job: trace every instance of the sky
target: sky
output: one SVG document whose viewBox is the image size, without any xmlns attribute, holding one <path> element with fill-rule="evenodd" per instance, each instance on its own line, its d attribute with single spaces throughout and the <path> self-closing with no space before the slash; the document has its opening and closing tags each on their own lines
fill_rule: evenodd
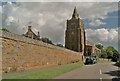
<svg viewBox="0 0 120 81">
<path fill-rule="evenodd" d="M 0 14 L 2 14 L 0 17 L 2 23 L 1 27 L 6 28 L 12 32 L 18 34 L 24 34 L 27 30 L 27 26 L 30 25 L 32 26 L 33 31 L 37 34 L 38 30 L 40 32 L 40 36 L 43 37 L 48 37 L 51 41 L 52 39 L 53 43 L 57 44 L 59 43 L 64 45 L 65 39 L 66 21 L 70 19 L 72 15 L 74 7 L 76 6 L 78 14 L 79 14 L 81 20 L 82 19 L 84 21 L 85 25 L 84 27 L 86 32 L 86 39 L 92 41 L 96 44 L 101 43 L 99 44 L 103 44 L 106 48 L 106 46 L 112 46 L 116 48 L 118 51 L 118 3 L 116 2 L 94 2 L 94 0 L 90 0 L 93 2 L 72 2 L 72 0 L 69 2 L 46 2 L 48 1 L 44 2 L 26 2 L 28 1 L 24 2 L 21 0 L 17 1 L 19 2 L 13 2 L 15 3 L 9 2 L 5 3 L 4 1 L 3 4 L 0 5 Z M 13 0 L 15 1 L 17 0 Z"/>
</svg>

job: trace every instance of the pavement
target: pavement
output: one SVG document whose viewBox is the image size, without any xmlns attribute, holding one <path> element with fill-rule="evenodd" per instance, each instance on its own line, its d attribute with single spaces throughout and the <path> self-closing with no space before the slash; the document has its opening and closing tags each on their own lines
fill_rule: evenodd
<svg viewBox="0 0 120 81">
<path fill-rule="evenodd" d="M 56 77 L 55 79 L 82 79 L 86 81 L 86 80 L 90 79 L 96 81 L 96 80 L 101 81 L 108 81 L 106 80 L 113 81 L 120 81 L 120 77 L 118 67 L 114 65 L 116 63 L 110 62 L 101 62 L 99 63 L 90 65 L 86 65 L 82 67 L 69 72 L 62 75 Z"/>
</svg>

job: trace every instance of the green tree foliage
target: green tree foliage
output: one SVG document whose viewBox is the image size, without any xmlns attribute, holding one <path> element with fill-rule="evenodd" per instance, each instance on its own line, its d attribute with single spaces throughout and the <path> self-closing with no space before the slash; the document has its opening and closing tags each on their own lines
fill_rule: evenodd
<svg viewBox="0 0 120 81">
<path fill-rule="evenodd" d="M 101 44 L 96 44 L 95 46 L 100 49 L 103 49 L 103 45 Z"/>
<path fill-rule="evenodd" d="M 1 29 L 1 30 L 6 32 L 10 32 L 8 29 L 4 28 Z"/>
<path fill-rule="evenodd" d="M 105 47 L 101 44 L 96 44 L 95 46 L 99 49 L 101 49 L 101 52 L 100 57 L 102 58 L 106 58 L 107 57 L 106 50 L 102 47 Z"/>
<path fill-rule="evenodd" d="M 106 52 L 108 57 L 112 57 L 114 53 L 113 52 L 115 49 L 111 46 L 110 46 L 106 48 Z"/>
<path fill-rule="evenodd" d="M 113 59 L 112 57 L 113 61 L 115 61 L 119 60 L 119 52 L 118 51 L 114 49 L 113 52 Z"/>
<path fill-rule="evenodd" d="M 110 46 L 109 45 L 106 49 L 107 57 L 108 59 L 112 59 L 112 61 L 118 61 L 119 57 L 119 53 L 114 47 Z"/>
<path fill-rule="evenodd" d="M 52 41 L 48 38 L 44 37 L 46 38 L 41 38 L 42 41 L 46 43 L 48 43 L 54 45 Z"/>
<path fill-rule="evenodd" d="M 102 49 L 101 52 L 100 57 L 102 58 L 106 58 L 107 56 L 106 50 L 104 49 Z"/>
<path fill-rule="evenodd" d="M 113 61 L 117 61 L 119 58 L 119 52 L 113 47 L 112 46 L 108 46 L 108 47 L 104 49 L 102 48 L 100 57 L 103 58 L 113 59 L 111 60 Z"/>
<path fill-rule="evenodd" d="M 57 46 L 61 47 L 65 47 L 61 44 L 57 44 Z"/>
</svg>

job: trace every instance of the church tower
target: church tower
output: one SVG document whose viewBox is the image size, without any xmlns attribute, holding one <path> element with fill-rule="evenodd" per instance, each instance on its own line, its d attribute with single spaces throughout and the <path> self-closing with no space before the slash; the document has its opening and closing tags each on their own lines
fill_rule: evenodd
<svg viewBox="0 0 120 81">
<path fill-rule="evenodd" d="M 69 20 L 67 20 L 67 26 L 65 34 L 65 48 L 78 52 L 81 52 L 83 56 L 85 52 L 85 36 L 84 23 L 80 18 L 77 12 L 76 8 L 75 6 L 72 16 L 73 17 Z"/>
</svg>

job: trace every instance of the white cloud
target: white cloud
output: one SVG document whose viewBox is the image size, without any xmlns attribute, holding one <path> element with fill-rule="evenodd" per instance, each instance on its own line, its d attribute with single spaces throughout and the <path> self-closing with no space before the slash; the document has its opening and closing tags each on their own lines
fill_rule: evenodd
<svg viewBox="0 0 120 81">
<path fill-rule="evenodd" d="M 118 48 L 118 29 L 117 28 L 113 29 L 108 29 L 103 28 L 95 30 L 91 29 L 87 29 L 86 32 L 86 38 L 89 40 L 91 40 L 95 42 L 96 43 L 100 43 L 104 45 L 105 46 L 115 46 L 113 47 Z"/>
<path fill-rule="evenodd" d="M 109 35 L 109 40 L 112 40 L 114 42 L 118 42 L 118 30 L 114 29 L 111 29 Z"/>
<path fill-rule="evenodd" d="M 0 13 L 2 13 L 2 6 L 0 6 Z"/>
<path fill-rule="evenodd" d="M 45 25 L 46 22 L 42 19 L 39 19 L 38 22 L 39 25 L 41 26 Z"/>
<path fill-rule="evenodd" d="M 97 26 L 102 24 L 106 24 L 105 23 L 101 21 L 107 18 L 107 14 L 110 12 L 116 11 L 118 6 L 117 3 L 97 3 L 93 2 L 85 3 L 87 2 L 77 3 L 68 3 L 60 2 L 62 3 L 53 2 L 55 3 L 47 2 L 40 2 L 40 3 L 33 1 L 35 2 L 19 2 L 15 4 L 9 4 L 4 5 L 3 10 L 3 26 L 8 28 L 11 31 L 18 34 L 22 34 L 26 32 L 27 28 L 27 27 L 29 24 L 29 22 L 33 22 L 31 24 L 35 32 L 40 31 L 41 38 L 42 37 L 48 37 L 55 43 L 60 43 L 64 44 L 65 31 L 66 27 L 66 21 L 71 18 L 73 11 L 73 9 L 76 5 L 77 9 L 77 10 L 81 18 L 88 19 L 91 21 L 92 21 L 94 20 L 94 24 L 93 22 L 91 22 L 92 24 Z M 113 34 L 108 38 L 108 36 L 104 38 L 101 38 L 103 34 L 105 35 L 109 35 L 106 33 L 100 33 L 101 31 L 110 33 L 109 32 L 111 31 L 105 30 L 107 29 L 96 30 L 96 33 L 93 32 L 95 31 L 90 29 L 91 34 L 89 34 L 90 36 L 88 37 L 95 36 L 97 32 L 98 36 L 100 36 L 99 40 L 104 42 L 108 39 L 113 39 L 114 36 L 112 36 Z M 8 20 L 13 22 L 14 23 L 9 23 L 9 26 L 7 25 L 6 24 Z M 110 32 L 112 33 L 116 33 L 112 31 Z M 8 17 L 12 17 L 15 19 L 10 18 Z M 96 37 L 91 37 L 94 38 Z M 101 20 L 98 20 L 99 19 Z M 99 32 L 99 35 L 98 33 Z"/>
<path fill-rule="evenodd" d="M 2 6 L 0 6 L 0 28 L 2 28 Z M 2 3 L 0 1 L 0 5 L 2 5 Z"/>
<path fill-rule="evenodd" d="M 98 19 L 92 21 L 88 24 L 91 26 L 98 26 L 106 24 L 107 23 L 105 23 Z"/>
<path fill-rule="evenodd" d="M 6 20 L 6 24 L 9 25 L 11 24 L 9 23 L 15 22 L 15 19 L 11 16 L 9 16 Z"/>
<path fill-rule="evenodd" d="M 66 0 L 16 0 L 19 2 L 118 2 L 120 0 L 68 0 L 70 1 Z"/>
</svg>

